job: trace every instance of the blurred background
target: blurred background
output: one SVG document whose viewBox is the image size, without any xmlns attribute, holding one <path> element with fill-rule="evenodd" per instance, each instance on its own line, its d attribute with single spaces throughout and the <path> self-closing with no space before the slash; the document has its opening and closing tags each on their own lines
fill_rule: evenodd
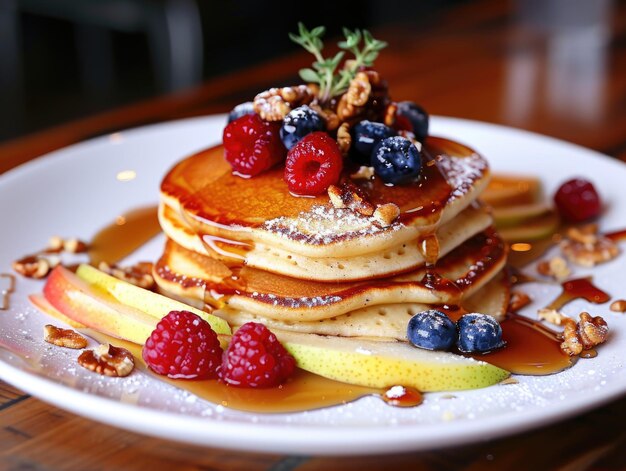
<svg viewBox="0 0 626 471">
<path fill-rule="evenodd" d="M 431 113 L 453 115 L 522 127 L 541 132 L 548 119 L 553 136 L 579 141 L 615 156 L 625 152 L 624 139 L 612 138 L 610 145 L 595 146 L 593 134 L 603 122 L 618 118 L 624 123 L 625 87 L 617 78 L 626 66 L 624 0 L 422 0 L 414 2 L 395 0 L 369 0 L 302 3 L 279 0 L 262 1 L 244 0 L 218 2 L 205 0 L 0 0 L 0 141 L 8 141 L 31 133 L 159 96 L 182 96 L 194 90 L 199 101 L 203 96 L 212 106 L 191 113 L 222 111 L 253 96 L 267 84 L 288 84 L 297 79 L 297 69 L 309 61 L 286 36 L 303 19 L 309 27 L 326 24 L 329 38 L 340 36 L 341 26 L 369 28 L 391 45 L 381 58 L 379 69 L 389 79 L 392 95 L 421 102 Z M 271 76 L 250 76 L 245 86 L 216 100 L 207 89 L 213 80 L 284 56 L 296 58 L 292 62 L 276 62 L 273 69 L 254 69 Z M 405 77 L 398 77 L 394 89 L 394 61 L 414 58 L 410 88 Z M 154 116 L 154 121 L 178 116 L 170 110 L 165 116 Z M 612 131 L 626 136 L 626 123 Z M 475 100 L 467 96 L 476 90 Z M 461 93 L 465 100 L 454 100 Z"/>
</svg>

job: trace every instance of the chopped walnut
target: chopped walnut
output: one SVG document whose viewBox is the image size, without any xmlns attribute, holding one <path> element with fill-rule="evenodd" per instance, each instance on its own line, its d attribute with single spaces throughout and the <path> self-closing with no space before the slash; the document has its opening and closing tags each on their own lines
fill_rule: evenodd
<svg viewBox="0 0 626 471">
<path fill-rule="evenodd" d="M 626 312 L 626 300 L 621 299 L 614 301 L 610 306 L 610 310 L 614 312 L 619 312 L 621 313 Z"/>
<path fill-rule="evenodd" d="M 349 131 L 350 127 L 349 123 L 345 122 L 338 127 L 337 133 L 337 142 L 340 150 L 343 156 L 346 156 L 349 152 L 352 141 L 351 135 Z"/>
<path fill-rule="evenodd" d="M 113 345 L 101 345 L 93 350 L 86 350 L 78 357 L 78 363 L 85 368 L 102 375 L 114 377 L 124 377 L 129 375 L 134 368 L 134 359 L 131 353 L 124 348 L 112 346 Z"/>
<path fill-rule="evenodd" d="M 47 258 L 35 255 L 31 255 L 23 258 L 12 263 L 12 268 L 21 275 L 28 278 L 40 279 L 46 277 L 53 267 Z"/>
<path fill-rule="evenodd" d="M 326 124 L 326 130 L 330 132 L 336 130 L 340 126 L 341 122 L 339 118 L 336 113 L 332 110 L 320 107 L 317 103 L 311 103 L 309 106 L 314 110 L 322 117 Z"/>
<path fill-rule="evenodd" d="M 385 125 L 389 126 L 390 127 L 394 125 L 396 120 L 397 110 L 398 108 L 397 103 L 393 102 L 389 104 L 388 104 L 385 110 L 384 119 L 383 121 Z"/>
<path fill-rule="evenodd" d="M 88 245 L 84 242 L 80 240 L 75 238 L 71 238 L 63 241 L 63 248 L 66 252 L 74 254 L 85 253 L 88 249 Z"/>
<path fill-rule="evenodd" d="M 398 217 L 400 214 L 400 209 L 396 204 L 392 203 L 386 203 L 377 207 L 373 215 L 374 219 L 384 227 L 391 225 Z"/>
<path fill-rule="evenodd" d="M 398 135 L 405 138 L 410 140 L 421 153 L 422 146 L 422 143 L 416 139 L 415 135 L 413 132 L 405 130 L 400 130 L 399 132 L 398 130 Z"/>
<path fill-rule="evenodd" d="M 44 326 L 44 340 L 49 343 L 66 348 L 77 349 L 84 349 L 87 345 L 87 339 L 73 330 L 69 329 L 63 329 L 49 324 Z"/>
<path fill-rule="evenodd" d="M 114 277 L 145 289 L 152 290 L 155 286 L 155 282 L 152 273 L 153 264 L 150 262 L 139 262 L 134 265 L 127 267 L 119 267 L 116 265 L 110 265 L 105 262 L 101 262 L 98 267 L 98 269 Z"/>
<path fill-rule="evenodd" d="M 565 320 L 571 320 L 571 319 L 558 311 L 554 309 L 541 308 L 537 312 L 539 320 L 544 320 L 552 324 L 557 325 L 561 325 L 567 321 Z"/>
<path fill-rule="evenodd" d="M 328 194 L 331 202 L 335 208 L 348 208 L 353 210 L 364 216 L 370 216 L 374 214 L 375 208 L 373 204 L 368 201 L 363 193 L 358 187 L 351 183 L 344 183 L 339 186 L 331 185 L 328 189 Z"/>
<path fill-rule="evenodd" d="M 582 312 L 578 323 L 568 317 L 564 327 L 563 336 L 563 341 L 560 346 L 562 351 L 571 356 L 577 355 L 586 350 L 605 342 L 608 336 L 608 327 L 605 320 L 601 316 L 592 317 L 588 312 Z"/>
<path fill-rule="evenodd" d="M 341 97 L 337 106 L 337 115 L 341 121 L 345 121 L 359 114 L 362 107 L 366 105 L 369 99 L 372 89 L 370 82 L 370 76 L 364 71 L 362 71 L 357 73 L 350 83 L 347 91 Z"/>
<path fill-rule="evenodd" d="M 587 267 L 592 267 L 600 263 L 612 260 L 620 253 L 619 249 L 615 242 L 597 233 L 597 225 L 590 224 L 585 226 L 572 228 L 568 229 L 565 239 L 560 243 L 560 247 L 563 254 L 571 261 L 576 264 Z"/>
<path fill-rule="evenodd" d="M 298 106 L 310 103 L 315 97 L 314 91 L 308 85 L 298 85 L 296 86 L 277 88 L 272 88 L 256 95 L 254 102 L 254 110 L 263 119 L 267 121 L 280 121 L 294 108 Z"/>
<path fill-rule="evenodd" d="M 350 175 L 350 178 L 354 180 L 369 180 L 374 176 L 375 172 L 373 167 L 365 166 L 360 166 L 358 170 L 354 173 Z"/>
<path fill-rule="evenodd" d="M 588 349 L 605 342 L 608 336 L 608 326 L 605 320 L 600 316 L 592 317 L 588 312 L 582 312 L 580 315 L 580 319 L 578 323 L 578 333 L 582 342 L 584 349 Z"/>
<path fill-rule="evenodd" d="M 563 281 L 571 274 L 571 270 L 569 268 L 565 259 L 557 256 L 552 258 L 548 261 L 544 261 L 540 262 L 537 266 L 537 270 L 540 275 L 551 277 L 558 281 Z"/>
<path fill-rule="evenodd" d="M 565 323 L 563 334 L 563 340 L 560 346 L 561 350 L 566 354 L 570 356 L 574 356 L 580 354 L 583 349 L 581 342 L 577 333 L 577 325 L 575 321 L 567 317 L 567 321 Z"/>
<path fill-rule="evenodd" d="M 516 312 L 523 308 L 531 302 L 531 299 L 529 295 L 521 291 L 513 291 L 510 298 L 508 308 L 512 312 Z"/>
<path fill-rule="evenodd" d="M 63 250 L 64 242 L 62 238 L 58 236 L 54 236 L 49 239 L 48 246 L 46 250 L 48 252 L 59 252 Z"/>
</svg>

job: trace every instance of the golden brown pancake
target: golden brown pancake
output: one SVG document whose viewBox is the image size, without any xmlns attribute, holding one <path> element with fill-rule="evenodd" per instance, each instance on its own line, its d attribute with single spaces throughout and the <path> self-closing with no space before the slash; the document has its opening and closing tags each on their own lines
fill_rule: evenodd
<svg viewBox="0 0 626 471">
<path fill-rule="evenodd" d="M 489 178 L 489 169 L 486 161 L 470 148 L 446 139 L 429 137 L 423 147 L 424 164 L 420 179 L 414 184 L 393 186 L 385 185 L 380 179 L 351 181 L 366 193 L 370 202 L 375 205 L 394 203 L 401 209 L 400 218 L 388 225 L 384 225 L 371 216 L 365 216 L 349 209 L 338 209 L 330 205 L 327 194 L 312 198 L 296 197 L 290 194 L 283 180 L 283 166 L 277 166 L 250 179 L 245 179 L 232 174 L 230 166 L 223 157 L 223 148 L 219 146 L 196 154 L 181 161 L 166 175 L 161 186 L 161 202 L 176 212 L 201 237 L 208 236 L 249 245 L 260 244 L 313 258 L 336 257 L 348 257 L 380 252 L 406 242 L 418 240 L 435 232 L 438 226 L 450 221 L 474 201 L 485 187 Z"/>
<path fill-rule="evenodd" d="M 437 262 L 438 277 L 424 267 L 402 275 L 386 278 L 353 282 L 328 283 L 300 280 L 245 266 L 229 267 L 221 261 L 185 249 L 171 240 L 167 242 L 163 255 L 155 266 L 154 273 L 157 282 L 161 289 L 180 297 L 204 300 L 217 307 L 226 307 L 284 321 L 313 321 L 337 316 L 371 305 L 410 303 L 435 304 L 458 304 L 463 297 L 469 296 L 492 278 L 500 271 L 506 260 L 506 248 L 494 230 L 489 229 L 471 238 Z"/>
</svg>

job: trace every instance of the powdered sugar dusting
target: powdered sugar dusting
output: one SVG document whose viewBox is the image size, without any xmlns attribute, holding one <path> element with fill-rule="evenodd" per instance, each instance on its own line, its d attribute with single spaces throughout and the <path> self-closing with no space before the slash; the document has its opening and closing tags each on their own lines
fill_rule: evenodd
<svg viewBox="0 0 626 471">
<path fill-rule="evenodd" d="M 452 190 L 449 201 L 452 201 L 465 195 L 469 192 L 475 182 L 484 176 L 488 168 L 488 164 L 486 160 L 478 154 L 472 153 L 471 155 L 462 158 L 443 155 L 439 155 L 436 160 L 438 167 L 448 182 Z"/>
<path fill-rule="evenodd" d="M 388 226 L 384 227 L 373 217 L 364 216 L 350 209 L 340 209 L 325 205 L 315 205 L 309 211 L 301 212 L 296 218 L 280 217 L 267 221 L 263 224 L 262 228 L 281 237 L 302 242 L 303 244 L 324 245 L 346 240 L 366 237 L 371 235 L 388 233 L 399 230 L 404 225 L 399 222 L 395 222 Z"/>
</svg>

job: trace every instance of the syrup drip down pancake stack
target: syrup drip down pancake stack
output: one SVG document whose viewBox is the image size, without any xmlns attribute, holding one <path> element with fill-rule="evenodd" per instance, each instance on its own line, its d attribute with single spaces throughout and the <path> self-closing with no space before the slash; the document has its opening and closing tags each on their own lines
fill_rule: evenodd
<svg viewBox="0 0 626 471">
<path fill-rule="evenodd" d="M 506 259 L 506 247 L 492 226 L 492 218 L 478 200 L 490 177 L 487 161 L 470 148 L 453 141 L 430 136 L 421 147 L 422 169 L 419 180 L 403 185 L 388 185 L 375 176 L 351 179 L 345 171 L 340 178 L 376 208 L 393 203 L 400 211 L 392 221 L 333 204 L 327 193 L 311 197 L 293 196 L 283 179 L 284 167 L 279 164 L 249 179 L 234 173 L 221 145 L 194 155 L 177 163 L 162 181 L 159 220 L 167 239 L 163 254 L 153 268 L 160 291 L 197 306 L 208 308 L 234 326 L 250 321 L 260 322 L 275 330 L 348 337 L 367 337 L 383 340 L 406 340 L 407 323 L 415 313 L 435 307 L 452 313 L 459 305 L 463 310 L 487 313 L 501 319 L 508 303 L 509 289 L 502 272 Z"/>
</svg>

